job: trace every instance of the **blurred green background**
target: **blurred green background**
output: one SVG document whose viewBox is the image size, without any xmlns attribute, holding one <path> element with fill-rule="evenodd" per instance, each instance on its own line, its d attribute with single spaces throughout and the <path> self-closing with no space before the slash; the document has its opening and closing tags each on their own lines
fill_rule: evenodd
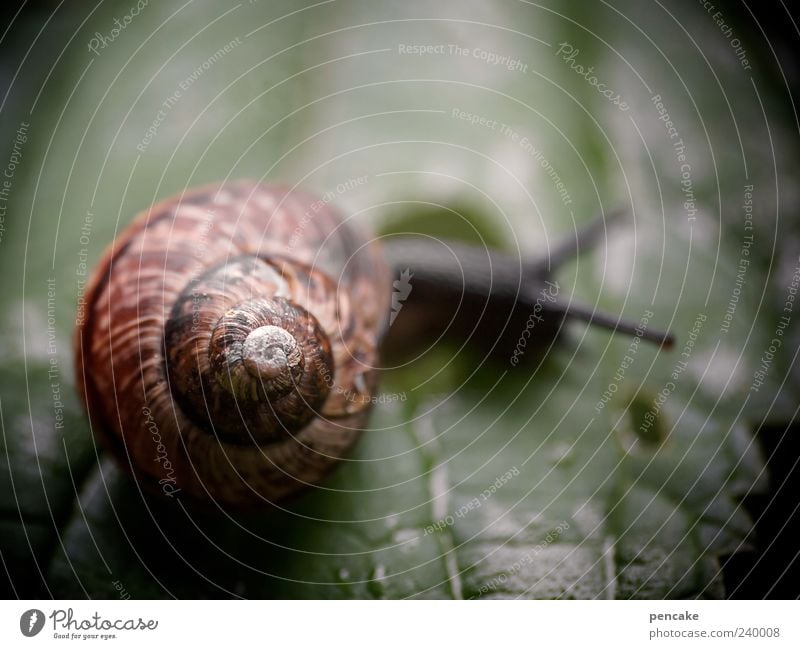
<svg viewBox="0 0 800 649">
<path fill-rule="evenodd" d="M 372 2 L 364 0 L 145 3 L 27 3 L 6 27 L 1 44 L 4 95 L 0 110 L 0 165 L 8 172 L 0 244 L 2 278 L 0 544 L 8 597 L 340 597 L 796 597 L 794 554 L 781 522 L 795 523 L 796 506 L 797 320 L 797 312 L 758 392 L 750 387 L 776 329 L 798 259 L 796 64 L 789 21 L 779 14 L 719 2 L 723 25 L 698 2 Z M 563 295 L 639 321 L 646 311 L 676 334 L 677 350 L 669 354 L 641 346 L 621 380 L 614 379 L 631 341 L 576 325 L 539 367 L 515 373 L 441 348 L 384 377 L 383 389 L 407 398 L 375 407 L 371 430 L 327 483 L 277 512 L 244 516 L 197 514 L 178 504 L 147 499 L 96 447 L 74 390 L 71 338 L 83 272 L 133 216 L 156 200 L 195 185 L 238 178 L 274 180 L 335 196 L 334 205 L 381 233 L 409 231 L 485 241 L 527 259 L 537 257 L 596 213 L 622 205 L 632 210 L 631 222 L 558 274 Z M 653 435 L 639 438 L 640 420 L 672 380 Z M 479 507 L 457 515 L 507 471 L 519 472 Z M 588 69 L 626 102 L 624 111 L 586 80 Z M 672 379 L 699 315 L 705 317 L 685 368 Z M 753 234 L 745 279 L 737 284 L 743 241 Z M 753 230 L 746 230 L 745 187 L 753 185 Z M 671 138 L 653 98 L 658 94 L 678 133 Z M 604 409 L 594 407 L 612 382 L 618 391 Z M 442 46 L 428 55 L 407 53 L 415 45 Z M 365 176 L 366 181 L 339 193 L 336 185 Z M 738 300 L 729 326 L 723 324 L 734 294 Z M 464 113 L 484 118 L 484 124 L 457 117 Z"/>
</svg>

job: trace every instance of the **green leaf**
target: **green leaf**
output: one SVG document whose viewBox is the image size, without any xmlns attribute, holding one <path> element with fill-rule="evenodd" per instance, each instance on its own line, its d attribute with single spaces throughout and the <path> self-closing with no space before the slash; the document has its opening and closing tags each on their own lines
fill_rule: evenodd
<svg viewBox="0 0 800 649">
<path fill-rule="evenodd" d="M 123 4 L 86 17 L 89 7 L 55 18 L 50 38 L 67 47 L 44 84 L 26 92 L 4 128 L 11 139 L 23 120 L 30 123 L 5 222 L 0 269 L 10 279 L 2 297 L 6 328 L 15 332 L 0 348 L 3 454 L 0 552 L 17 595 L 68 597 L 455 598 L 644 598 L 725 596 L 720 562 L 749 544 L 752 525 L 740 498 L 765 488 L 764 465 L 751 434 L 754 423 L 790 418 L 796 397 L 785 385 L 799 341 L 789 336 L 757 392 L 753 380 L 774 335 L 793 267 L 778 245 L 797 217 L 779 217 L 777 188 L 797 174 L 797 151 L 778 133 L 793 126 L 762 62 L 745 72 L 723 34 L 701 7 L 686 4 L 670 13 L 630 1 L 594 7 L 559 1 L 546 8 L 528 3 L 303 3 L 152 3 L 107 47 L 93 54 L 86 47 L 95 32 L 108 33 Z M 384 398 L 354 452 L 323 485 L 273 511 L 244 515 L 190 509 L 186 502 L 148 497 L 97 448 L 75 393 L 70 337 L 87 270 L 136 211 L 187 186 L 239 177 L 266 178 L 333 194 L 336 206 L 383 233 L 416 232 L 484 242 L 535 259 L 599 211 L 629 205 L 634 216 L 557 274 L 561 299 L 579 301 L 676 334 L 671 353 L 572 322 L 542 362 L 523 370 L 440 345 L 383 379 Z M 630 107 L 621 111 L 572 67 L 587 66 Z M 672 139 L 651 98 L 660 94 L 679 135 Z M 444 45 L 443 54 L 405 55 L 400 45 Z M 745 230 L 744 186 L 753 184 L 753 230 Z M 746 273 L 737 285 L 745 237 L 753 233 Z M 480 52 L 519 61 L 515 70 L 489 63 Z M 681 184 L 683 163 L 689 164 L 693 204 Z M 561 42 L 578 51 L 571 63 L 558 53 Z M 340 191 L 348 179 L 364 176 L 367 182 Z M 679 160 L 675 139 L 684 141 L 686 161 Z"/>
</svg>

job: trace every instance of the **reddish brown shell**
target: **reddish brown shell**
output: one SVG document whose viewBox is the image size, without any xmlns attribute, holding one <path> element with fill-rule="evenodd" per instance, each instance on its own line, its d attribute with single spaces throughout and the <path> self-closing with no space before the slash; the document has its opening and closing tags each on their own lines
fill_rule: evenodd
<svg viewBox="0 0 800 649">
<path fill-rule="evenodd" d="M 388 317 L 391 281 L 379 247 L 349 223 L 344 223 L 324 201 L 286 188 L 245 181 L 199 188 L 162 201 L 139 215 L 112 243 L 93 273 L 86 295 L 86 317 L 76 331 L 76 373 L 94 431 L 145 487 L 171 496 L 216 503 L 229 509 L 272 503 L 322 479 L 354 442 L 367 417 L 376 380 L 377 347 Z M 269 295 L 277 290 L 313 315 L 329 341 L 334 371 L 326 380 L 330 389 L 319 413 L 299 430 L 269 441 L 232 441 L 195 422 L 203 418 L 186 412 L 171 390 L 165 355 L 165 324 L 182 292 L 204 270 L 239 259 L 244 255 L 261 258 L 269 272 L 262 286 L 253 285 L 259 278 L 247 278 L 247 290 L 257 296 L 262 287 Z"/>
</svg>

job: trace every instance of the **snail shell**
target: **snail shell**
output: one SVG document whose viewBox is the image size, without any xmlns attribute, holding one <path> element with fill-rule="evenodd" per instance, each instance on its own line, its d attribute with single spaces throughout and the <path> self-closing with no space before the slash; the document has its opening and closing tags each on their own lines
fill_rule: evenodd
<svg viewBox="0 0 800 649">
<path fill-rule="evenodd" d="M 200 188 L 160 202 L 140 214 L 107 250 L 88 284 L 86 317 L 76 330 L 77 379 L 96 435 L 147 489 L 231 508 L 245 508 L 278 501 L 320 481 L 352 445 L 366 421 L 375 387 L 378 345 L 388 321 L 391 280 L 379 246 L 313 196 L 283 188 L 249 181 Z"/>
</svg>

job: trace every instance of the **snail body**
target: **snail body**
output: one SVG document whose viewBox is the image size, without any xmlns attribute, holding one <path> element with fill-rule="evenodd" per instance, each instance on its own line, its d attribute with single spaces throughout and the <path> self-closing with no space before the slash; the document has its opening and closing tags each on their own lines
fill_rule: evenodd
<svg viewBox="0 0 800 649">
<path fill-rule="evenodd" d="M 560 263 L 596 238 L 600 220 L 557 249 L 547 262 L 524 264 L 509 255 L 448 243 L 449 259 L 427 241 L 397 240 L 383 247 L 312 196 L 277 186 L 245 181 L 199 188 L 163 201 L 142 212 L 112 243 L 95 269 L 85 295 L 85 317 L 76 330 L 76 378 L 95 433 L 146 490 L 227 509 L 253 508 L 279 502 L 322 480 L 351 447 L 366 423 L 377 382 L 377 361 L 382 347 L 407 349 L 429 334 L 475 340 L 489 354 L 504 356 L 534 313 L 538 346 L 544 347 L 557 335 L 565 317 L 577 317 L 622 332 L 634 332 L 636 326 L 565 303 L 552 291 L 551 274 Z M 392 276 L 413 267 L 413 289 L 391 328 Z M 672 342 L 667 333 L 636 331 L 636 335 L 664 344 Z"/>
<path fill-rule="evenodd" d="M 365 422 L 376 384 L 375 368 L 379 343 L 388 315 L 390 274 L 377 246 L 323 205 L 299 228 L 297 215 L 307 213 L 313 197 L 266 184 L 242 182 L 201 188 L 164 201 L 145 211 L 112 243 L 95 270 L 86 292 L 87 316 L 76 331 L 76 374 L 95 432 L 147 489 L 173 495 L 181 491 L 195 501 L 212 502 L 227 508 L 244 508 L 279 501 L 322 479 L 351 446 Z"/>
</svg>

